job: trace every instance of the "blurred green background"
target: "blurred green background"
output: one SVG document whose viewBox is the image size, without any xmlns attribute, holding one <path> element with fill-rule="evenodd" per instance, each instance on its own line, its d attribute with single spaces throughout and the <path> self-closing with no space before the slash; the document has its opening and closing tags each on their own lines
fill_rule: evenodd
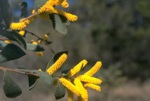
<svg viewBox="0 0 150 101">
<path fill-rule="evenodd" d="M 48 25 L 50 22 L 45 21 L 45 26 L 40 26 L 41 21 L 40 20 L 33 23 L 34 26 L 30 28 L 31 31 L 39 35 L 41 35 L 49 31 L 51 32 L 49 40 L 54 41 L 49 47 L 45 46 L 46 50 L 44 57 L 38 57 L 35 53 L 28 52 L 28 55 L 24 57 L 19 60 L 11 61 L 5 64 L 1 64 L 4 66 L 14 68 L 20 66 L 37 69 L 40 68 L 44 68 L 49 59 L 52 55 L 50 48 L 57 52 L 65 50 L 69 50 L 69 56 L 68 60 L 62 69 L 71 68 L 81 60 L 86 58 L 89 62 L 87 67 L 87 69 L 91 67 L 96 61 L 101 60 L 103 63 L 101 70 L 95 75 L 103 80 L 102 88 L 102 92 L 97 92 L 90 90 L 89 95 L 90 96 L 89 101 L 150 101 L 150 80 L 149 82 L 150 74 L 150 10 L 150 0 L 75 0 L 69 0 L 69 2 L 74 1 L 70 7 L 68 11 L 75 14 L 79 17 L 78 21 L 71 24 L 68 28 L 68 35 L 62 35 L 52 30 L 52 27 Z M 26 89 L 20 97 L 13 99 L 9 99 L 4 96 L 2 89 L 1 91 L 0 101 L 55 101 L 54 94 L 39 84 L 33 91 L 29 92 Z M 16 76 L 18 77 L 18 81 L 23 88 L 27 87 L 27 83 L 21 83 L 25 81 L 26 78 Z M 13 9 L 18 9 L 18 4 L 22 0 L 11 0 Z M 16 22 L 19 13 L 15 13 L 14 19 Z M 59 101 L 66 101 L 67 99 L 66 97 Z"/>
</svg>

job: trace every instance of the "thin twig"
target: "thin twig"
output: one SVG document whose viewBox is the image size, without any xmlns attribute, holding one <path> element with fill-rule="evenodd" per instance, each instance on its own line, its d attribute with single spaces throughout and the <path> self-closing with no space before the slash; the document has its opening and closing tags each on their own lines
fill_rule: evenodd
<svg viewBox="0 0 150 101">
<path fill-rule="evenodd" d="M 19 69 L 14 69 L 3 67 L 0 66 L 0 70 L 6 71 L 5 70 L 18 73 L 21 74 L 34 76 L 39 77 L 37 74 L 35 74 L 28 72 L 24 72 L 17 70 Z"/>
</svg>

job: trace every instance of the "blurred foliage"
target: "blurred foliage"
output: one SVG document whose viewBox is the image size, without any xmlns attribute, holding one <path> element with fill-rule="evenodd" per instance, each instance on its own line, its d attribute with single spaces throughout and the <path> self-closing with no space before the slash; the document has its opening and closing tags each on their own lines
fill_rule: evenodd
<svg viewBox="0 0 150 101">
<path fill-rule="evenodd" d="M 74 7 L 76 14 L 78 14 L 80 19 L 79 20 L 80 27 L 84 28 L 84 30 L 88 30 L 92 38 L 92 43 L 87 45 L 92 45 L 96 46 L 92 49 L 97 51 L 93 54 L 97 54 L 97 56 L 100 56 L 104 64 L 103 67 L 107 69 L 108 68 L 113 67 L 111 66 L 117 63 L 121 64 L 120 65 L 119 70 L 123 71 L 122 75 L 125 75 L 130 78 L 139 78 L 142 80 L 144 80 L 150 77 L 150 73 L 149 75 L 150 70 L 149 65 L 150 67 L 150 45 L 149 47 L 150 39 L 150 28 L 149 30 L 150 24 L 150 12 L 149 14 L 150 1 L 144 0 L 86 0 L 86 2 L 84 1 L 78 1 L 78 2 Z"/>
</svg>

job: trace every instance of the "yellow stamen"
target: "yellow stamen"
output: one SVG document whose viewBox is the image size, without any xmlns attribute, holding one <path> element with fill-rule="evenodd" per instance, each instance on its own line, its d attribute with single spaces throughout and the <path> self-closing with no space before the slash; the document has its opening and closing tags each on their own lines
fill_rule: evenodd
<svg viewBox="0 0 150 101">
<path fill-rule="evenodd" d="M 103 81 L 98 78 L 93 77 L 86 75 L 82 75 L 79 77 L 82 82 L 84 82 L 96 84 L 101 84 L 102 82 Z"/>
<path fill-rule="evenodd" d="M 79 90 L 77 89 L 75 85 L 74 85 L 68 80 L 62 77 L 62 78 L 59 79 L 60 82 L 69 90 L 75 94 L 75 95 L 80 96 Z"/>
<path fill-rule="evenodd" d="M 80 62 L 68 72 L 68 76 L 72 77 L 73 76 L 79 72 L 82 68 L 84 68 L 87 63 L 87 60 L 83 60 Z"/>
<path fill-rule="evenodd" d="M 78 77 L 76 78 L 75 78 L 74 82 L 75 86 L 79 89 L 79 92 L 81 96 L 84 100 L 88 100 L 88 94 L 87 90 L 83 87 L 83 85 Z"/>
<path fill-rule="evenodd" d="M 95 74 L 101 67 L 102 66 L 102 62 L 100 61 L 98 61 L 91 69 L 84 74 L 84 75 L 88 75 L 91 76 Z"/>
<path fill-rule="evenodd" d="M 23 30 L 22 30 L 18 32 L 21 36 L 24 36 L 25 35 L 25 31 Z"/>
<path fill-rule="evenodd" d="M 3 41 L 6 42 L 4 43 L 11 44 L 11 40 L 7 39 Z"/>
<path fill-rule="evenodd" d="M 97 91 L 101 91 L 101 87 L 97 85 L 89 83 L 87 83 L 83 85 L 85 86 L 83 87 L 87 87 Z"/>
<path fill-rule="evenodd" d="M 63 54 L 62 54 L 56 62 L 51 66 L 47 69 L 47 72 L 51 75 L 55 73 L 63 64 L 67 59 L 67 54 L 65 53 Z"/>
</svg>

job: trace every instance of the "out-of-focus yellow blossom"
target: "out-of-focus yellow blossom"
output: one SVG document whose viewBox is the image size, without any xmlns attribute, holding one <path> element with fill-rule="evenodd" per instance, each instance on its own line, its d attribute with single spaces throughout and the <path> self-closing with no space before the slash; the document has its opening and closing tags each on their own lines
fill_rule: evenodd
<svg viewBox="0 0 150 101">
<path fill-rule="evenodd" d="M 101 60 L 100 62 L 99 60 L 90 70 L 83 74 L 85 75 L 92 76 L 101 68 L 102 64 Z"/>
<path fill-rule="evenodd" d="M 29 23 L 30 25 L 30 21 L 31 22 L 35 19 L 32 18 L 30 19 L 23 19 L 19 21 L 21 22 L 12 22 L 10 25 L 10 29 L 13 30 L 23 30 Z"/>
<path fill-rule="evenodd" d="M 78 77 L 76 77 L 74 81 L 74 83 L 77 89 L 79 89 L 80 96 L 85 100 L 83 101 L 88 101 L 88 93 L 86 89 L 84 87 L 82 83 Z"/>
<path fill-rule="evenodd" d="M 22 30 L 18 32 L 21 36 L 24 36 L 25 35 L 25 31 L 23 30 Z"/>
<path fill-rule="evenodd" d="M 4 42 L 8 44 L 11 44 L 11 40 L 7 39 L 5 39 Z"/>
<path fill-rule="evenodd" d="M 48 39 L 48 34 L 44 34 L 43 41 L 44 39 L 44 41 Z"/>
<path fill-rule="evenodd" d="M 48 0 L 40 9 L 39 8 L 37 12 L 40 14 L 45 13 L 50 14 L 54 13 L 59 14 L 64 16 L 70 21 L 75 21 L 79 18 L 77 16 L 66 12 L 62 10 L 60 10 L 56 8 L 54 8 L 55 4 L 57 6 L 61 4 L 62 4 L 63 7 L 68 7 L 69 6 L 67 1 L 65 0 L 66 1 L 60 0 Z"/>
<path fill-rule="evenodd" d="M 82 68 L 84 68 L 87 63 L 87 60 L 83 59 L 85 60 L 83 60 L 80 62 L 68 72 L 68 76 L 72 77 L 73 76 L 79 72 Z"/>
<path fill-rule="evenodd" d="M 54 64 L 47 69 L 47 72 L 51 75 L 55 73 L 63 64 L 67 59 L 67 54 L 65 53 L 63 54 L 62 54 Z"/>
<path fill-rule="evenodd" d="M 68 8 L 69 6 L 69 2 L 68 4 L 67 0 L 64 0 L 61 5 L 63 6 L 61 7 Z"/>
<path fill-rule="evenodd" d="M 98 85 L 96 85 L 91 83 L 88 83 L 84 84 L 85 89 L 86 88 L 90 88 L 97 91 L 101 91 L 101 87 Z"/>
<path fill-rule="evenodd" d="M 60 82 L 69 90 L 75 94 L 75 95 L 80 96 L 79 90 L 81 89 L 78 89 L 75 85 L 71 83 L 72 82 L 68 80 L 62 77 L 62 78 L 59 79 Z"/>
<path fill-rule="evenodd" d="M 67 89 L 68 97 L 68 101 L 73 101 L 74 97 L 74 93 Z"/>
<path fill-rule="evenodd" d="M 36 52 L 38 56 L 42 57 L 43 56 L 43 52 Z M 35 41 L 33 41 L 32 44 L 37 45 L 39 44 Z"/>
<path fill-rule="evenodd" d="M 82 75 L 79 77 L 82 82 L 90 83 L 97 84 L 101 84 L 102 82 L 103 81 L 97 78 L 86 75 Z"/>
</svg>

